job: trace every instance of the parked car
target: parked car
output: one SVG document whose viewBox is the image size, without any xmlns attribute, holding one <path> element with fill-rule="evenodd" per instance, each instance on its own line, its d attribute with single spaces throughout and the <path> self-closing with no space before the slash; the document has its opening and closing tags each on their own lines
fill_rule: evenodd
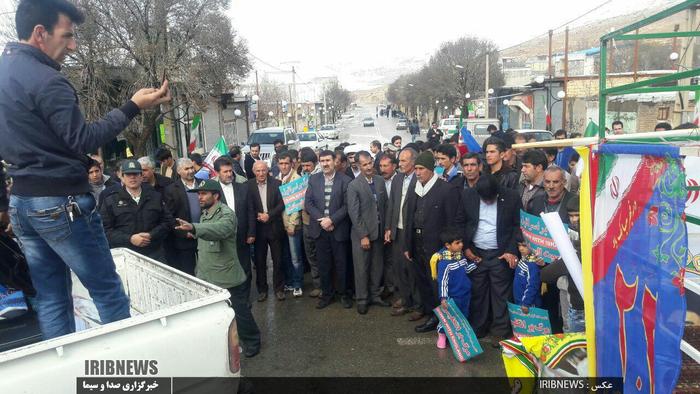
<svg viewBox="0 0 700 394">
<path fill-rule="evenodd" d="M 363 127 L 374 127 L 374 119 L 370 117 L 367 117 L 363 119 Z"/>
<path fill-rule="evenodd" d="M 325 140 L 323 136 L 320 135 L 315 132 L 305 132 L 303 133 L 298 133 L 299 142 L 300 148 L 309 147 L 315 150 L 327 149 L 328 145 L 327 140 Z"/>
<path fill-rule="evenodd" d="M 553 139 L 553 133 L 547 130 L 525 129 L 519 129 L 514 131 L 520 135 L 524 135 L 527 142 L 534 138 L 537 142 L 544 141 L 548 141 Z"/>
<path fill-rule="evenodd" d="M 407 122 L 404 120 L 399 120 L 396 125 L 396 130 L 406 130 L 408 129 Z"/>
<path fill-rule="evenodd" d="M 204 377 L 232 378 L 240 376 L 240 352 L 234 312 L 228 303 L 230 295 L 228 291 L 125 248 L 112 249 L 112 255 L 119 275 L 130 300 L 130 318 L 107 324 L 101 324 L 97 310 L 88 292 L 73 272 L 72 277 L 72 293 L 77 332 L 56 338 L 23 345 L 0 353 L 0 393 L 76 393 L 76 387 L 86 373 L 88 360 L 128 361 L 145 359 L 157 369 L 150 369 L 153 378 Z M 114 375 L 94 366 L 93 375 Z M 0 344 L 6 339 L 4 335 L 10 331 L 5 325 Z M 26 332 L 26 323 L 17 329 Z M 110 376 L 118 379 L 132 376 Z"/>
<path fill-rule="evenodd" d="M 327 125 L 322 125 L 319 129 L 320 134 L 325 138 L 330 139 L 338 139 L 339 137 L 339 131 L 336 125 L 334 124 L 325 124 Z"/>
<path fill-rule="evenodd" d="M 300 147 L 297 134 L 292 128 L 272 127 L 259 129 L 252 132 L 246 144 L 241 150 L 244 155 L 250 151 L 250 145 L 254 143 L 260 144 L 260 159 L 266 161 L 269 166 L 275 153 L 274 148 L 274 141 L 278 140 L 282 140 L 289 149 L 294 149 L 298 151 Z"/>
</svg>

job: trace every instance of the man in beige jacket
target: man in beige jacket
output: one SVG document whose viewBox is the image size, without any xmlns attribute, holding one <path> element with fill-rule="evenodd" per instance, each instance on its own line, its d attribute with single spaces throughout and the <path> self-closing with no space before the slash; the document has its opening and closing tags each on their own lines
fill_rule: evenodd
<svg viewBox="0 0 700 394">
<path fill-rule="evenodd" d="M 288 213 L 286 209 L 282 216 L 284 228 L 288 237 L 288 242 L 282 242 L 283 246 L 283 258 L 282 265 L 286 280 L 285 290 L 292 290 L 294 297 L 300 297 L 304 294 L 302 290 L 303 282 L 304 266 L 301 258 L 302 246 L 302 223 L 300 211 Z M 288 150 L 277 155 L 280 172 L 277 178 L 284 185 L 301 178 L 294 169 L 294 159 Z"/>
</svg>

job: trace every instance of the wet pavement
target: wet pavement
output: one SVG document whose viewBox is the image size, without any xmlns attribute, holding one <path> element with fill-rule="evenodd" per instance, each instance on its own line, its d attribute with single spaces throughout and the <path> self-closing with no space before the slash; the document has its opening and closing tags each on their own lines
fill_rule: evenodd
<svg viewBox="0 0 700 394">
<path fill-rule="evenodd" d="M 318 299 L 309 297 L 306 291 L 303 297 L 293 298 L 289 292 L 285 301 L 278 301 L 273 296 L 263 303 L 254 302 L 253 313 L 262 333 L 262 350 L 255 358 L 242 360 L 243 376 L 254 377 L 459 377 L 505 376 L 500 350 L 492 348 L 489 336 L 481 341 L 484 353 L 462 364 L 455 359 L 450 349 L 438 349 L 435 344 L 437 337 L 435 332 L 419 334 L 414 331 L 415 322 L 409 322 L 406 316 L 396 317 L 390 316 L 391 308 L 371 306 L 367 315 L 358 315 L 356 308 L 344 309 L 338 301 L 323 310 L 314 309 Z M 305 289 L 310 290 L 310 283 L 306 283 Z M 305 280 L 310 281 L 308 273 Z"/>
<path fill-rule="evenodd" d="M 484 377 L 505 376 L 500 350 L 492 348 L 489 336 L 481 341 L 484 353 L 462 364 L 455 359 L 450 349 L 437 349 L 436 344 L 437 332 L 418 334 L 413 328 L 421 322 L 408 322 L 407 316 L 395 317 L 390 316 L 391 308 L 371 306 L 367 315 L 359 315 L 354 305 L 352 309 L 345 309 L 337 302 L 322 310 L 315 310 L 317 299 L 307 296 L 311 289 L 310 277 L 307 272 L 303 297 L 294 299 L 289 292 L 285 301 L 278 301 L 271 291 L 266 302 L 256 302 L 257 294 L 254 283 L 252 288 L 253 313 L 262 333 L 262 346 L 260 354 L 251 359 L 242 358 L 242 374 L 249 377 Z M 372 140 L 388 141 L 393 135 L 402 135 L 405 144 L 411 140 L 408 131 L 395 131 L 396 119 L 377 118 L 374 127 L 362 127 L 361 121 L 364 116 L 374 116 L 374 106 L 369 106 L 356 111 L 355 118 L 341 123 L 340 139 L 332 142 L 337 143 L 344 141 L 354 142 L 367 149 Z M 268 260 L 268 283 L 271 283 L 271 262 Z"/>
</svg>

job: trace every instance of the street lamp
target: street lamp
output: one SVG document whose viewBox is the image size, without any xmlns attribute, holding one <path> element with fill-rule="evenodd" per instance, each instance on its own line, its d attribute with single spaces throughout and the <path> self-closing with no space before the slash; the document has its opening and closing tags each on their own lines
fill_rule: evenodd
<svg viewBox="0 0 700 394">
<path fill-rule="evenodd" d="M 510 102 L 508 99 L 504 99 L 503 101 L 503 105 L 508 106 Z"/>
<path fill-rule="evenodd" d="M 242 113 L 240 109 L 236 108 L 234 111 L 234 126 L 235 140 L 238 144 L 238 140 L 237 123 L 238 118 L 241 117 Z"/>
<path fill-rule="evenodd" d="M 454 66 L 459 69 L 464 69 L 464 66 L 457 64 L 454 65 Z"/>
</svg>

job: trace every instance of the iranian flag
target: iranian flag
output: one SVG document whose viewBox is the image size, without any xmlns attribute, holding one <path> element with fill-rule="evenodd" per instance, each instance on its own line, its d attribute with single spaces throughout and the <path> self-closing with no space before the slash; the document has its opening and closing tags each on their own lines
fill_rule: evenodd
<svg viewBox="0 0 700 394">
<path fill-rule="evenodd" d="M 199 126 L 201 122 L 201 114 L 196 114 L 192 120 L 190 128 L 190 139 L 188 147 L 188 152 L 191 153 L 196 149 L 196 143 L 199 136 Z"/>
<path fill-rule="evenodd" d="M 203 165 L 205 167 L 208 169 L 212 177 L 217 175 L 214 169 L 214 162 L 220 157 L 227 154 L 227 145 L 225 140 L 223 136 L 222 136 L 217 143 L 209 153 L 205 159 Z"/>
</svg>

